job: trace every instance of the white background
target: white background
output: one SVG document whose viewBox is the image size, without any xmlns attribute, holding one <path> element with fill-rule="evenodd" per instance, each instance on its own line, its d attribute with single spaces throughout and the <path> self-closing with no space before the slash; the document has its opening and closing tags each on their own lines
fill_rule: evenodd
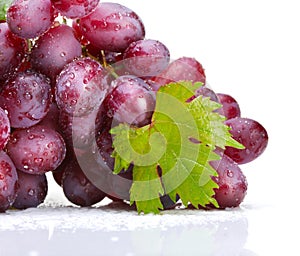
<svg viewBox="0 0 300 256">
<path fill-rule="evenodd" d="M 215 91 L 230 94 L 239 101 L 243 117 L 248 117 L 256 120 L 265 126 L 269 135 L 269 144 L 267 149 L 261 157 L 251 163 L 241 166 L 248 180 L 249 190 L 241 209 L 243 217 L 247 222 L 247 234 L 243 244 L 244 250 L 233 253 L 230 249 L 230 245 L 212 255 L 264 255 L 297 255 L 298 239 L 293 231 L 299 231 L 298 211 L 300 170 L 298 165 L 300 140 L 298 123 L 299 109 L 298 88 L 300 84 L 299 72 L 300 66 L 300 39 L 299 35 L 300 19 L 298 1 L 294 0 L 198 0 L 172 1 L 154 0 L 148 1 L 126 0 L 117 1 L 135 11 L 142 19 L 145 25 L 147 38 L 160 40 L 169 48 L 172 60 L 182 56 L 195 57 L 205 68 L 208 82 Z M 50 182 L 50 191 L 49 198 L 54 198 L 58 193 L 58 188 L 55 184 Z M 203 234 L 195 234 L 193 246 L 197 247 L 197 243 L 203 238 Z M 165 254 L 158 249 L 156 255 L 171 255 Z M 223 238 L 218 237 L 217 243 L 222 243 Z M 147 255 L 145 254 L 133 253 L 127 255 Z M 192 251 L 190 246 L 185 252 Z M 219 218 L 214 212 L 213 218 Z M 219 213 L 221 218 L 225 213 Z M 196 255 L 211 255 L 205 253 Z M 140 240 L 142 246 L 144 241 Z"/>
</svg>

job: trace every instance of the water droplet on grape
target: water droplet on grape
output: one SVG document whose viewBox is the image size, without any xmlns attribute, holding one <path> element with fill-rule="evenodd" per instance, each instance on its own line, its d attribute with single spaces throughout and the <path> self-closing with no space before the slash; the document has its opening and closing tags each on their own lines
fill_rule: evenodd
<svg viewBox="0 0 300 256">
<path fill-rule="evenodd" d="M 35 195 L 34 194 L 34 190 L 33 189 L 29 189 L 28 191 L 28 195 L 31 196 Z"/>
<path fill-rule="evenodd" d="M 230 178 L 232 178 L 234 175 L 233 171 L 232 171 L 228 169 L 226 172 L 227 176 Z"/>
</svg>

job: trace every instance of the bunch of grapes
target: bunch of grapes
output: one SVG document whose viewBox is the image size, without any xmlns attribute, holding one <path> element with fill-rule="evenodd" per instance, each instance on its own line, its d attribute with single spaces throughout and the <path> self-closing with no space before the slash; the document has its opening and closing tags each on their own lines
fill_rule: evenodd
<svg viewBox="0 0 300 256">
<path fill-rule="evenodd" d="M 229 95 L 215 93 L 206 83 L 205 71 L 199 61 L 190 57 L 183 57 L 171 62 L 169 49 L 161 41 L 145 38 L 145 27 L 140 17 L 132 10 L 120 4 L 95 0 L 14 0 L 7 11 L 6 20 L 0 23 L 0 212 L 4 212 L 11 207 L 21 209 L 39 206 L 45 199 L 48 187 L 46 173 L 52 172 L 54 179 L 62 188 L 69 201 L 80 206 L 92 206 L 107 197 L 113 200 L 128 201 L 132 177 L 132 165 L 117 175 L 113 174 L 114 163 L 112 143 L 113 139 L 109 129 L 122 123 L 140 127 L 150 124 L 156 101 L 156 93 L 159 88 L 171 82 L 188 81 L 204 83 L 194 96 L 209 97 L 223 106 L 217 111 L 226 117 L 226 124 L 230 127 L 233 138 L 245 146 L 245 150 L 227 147 L 225 151 L 216 151 L 222 158 L 211 163 L 218 173 L 218 177 L 213 177 L 219 186 L 215 191 L 215 197 L 221 208 L 236 207 L 243 201 L 247 188 L 247 182 L 239 166 L 255 159 L 262 154 L 267 145 L 268 135 L 263 126 L 255 120 L 241 117 L 238 103 Z M 165 209 L 170 209 L 176 205 L 167 195 L 162 195 L 161 201 Z"/>
</svg>

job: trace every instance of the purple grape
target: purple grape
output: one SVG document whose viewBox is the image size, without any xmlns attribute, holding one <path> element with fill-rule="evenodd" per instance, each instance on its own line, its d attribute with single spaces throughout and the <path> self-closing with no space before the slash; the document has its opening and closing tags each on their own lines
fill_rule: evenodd
<svg viewBox="0 0 300 256">
<path fill-rule="evenodd" d="M 71 116 L 65 112 L 61 111 L 59 117 L 60 131 L 69 147 L 70 146 L 77 148 L 86 149 L 90 147 L 95 140 L 95 126 L 96 112 L 91 113 L 88 115 L 79 117 L 75 116 Z"/>
<path fill-rule="evenodd" d="M 258 122 L 252 119 L 246 118 L 236 117 L 238 118 L 229 119 L 224 123 L 231 128 L 230 132 L 233 138 L 246 147 L 243 149 L 238 149 L 231 147 L 226 147 L 225 154 L 227 155 L 239 164 L 244 164 L 252 161 L 258 157 L 263 153 L 267 146 L 268 142 L 268 135 L 266 129 Z"/>
<path fill-rule="evenodd" d="M 103 104 L 107 117 L 114 119 L 115 123 L 113 124 L 115 125 L 119 123 L 127 123 L 136 126 L 143 126 L 149 124 L 155 107 L 155 96 L 153 92 L 145 82 L 141 79 L 134 76 L 128 76 L 121 76 L 114 80 L 112 84 L 113 89 L 106 97 L 102 104 Z"/>
<path fill-rule="evenodd" d="M 59 112 L 60 112 L 58 108 L 56 103 L 54 102 L 51 103 L 49 110 L 47 114 L 42 120 L 39 124 L 40 125 L 47 126 L 47 127 L 57 131 L 60 131 L 59 120 Z"/>
<path fill-rule="evenodd" d="M 27 70 L 26 72 L 22 72 L 18 73 L 12 78 L 8 80 L 2 89 L 0 96 L 0 105 L 3 109 L 7 111 L 11 124 L 12 128 L 26 128 L 34 125 L 41 121 L 46 115 L 49 110 L 52 97 L 51 90 L 50 81 L 44 76 L 34 71 Z"/>
<path fill-rule="evenodd" d="M 170 63 L 168 67 L 161 73 L 154 78 L 154 80 L 157 84 L 161 86 L 167 84 L 171 82 L 187 81 L 196 82 L 202 82 L 204 85 L 206 81 L 206 77 L 205 72 L 202 66 L 196 59 L 188 57 L 182 57 Z"/>
<path fill-rule="evenodd" d="M 0 151 L 0 212 L 5 212 L 13 203 L 14 202 L 17 195 L 18 179 L 17 172 L 15 167 L 14 164 L 10 158 L 4 151 Z"/>
<path fill-rule="evenodd" d="M 86 207 L 87 206 L 91 206 L 101 201 L 106 196 L 105 193 L 100 190 L 95 186 L 93 184 L 86 176 L 83 172 L 77 161 L 69 162 L 66 166 L 64 171 L 62 179 L 62 183 L 63 191 L 67 199 L 71 202 L 77 205 Z"/>
<path fill-rule="evenodd" d="M 25 172 L 31 174 L 42 174 L 55 169 L 60 165 L 64 158 L 66 153 L 66 147 L 63 139 L 59 133 L 47 127 L 38 125 L 25 129 L 17 129 L 12 132 L 10 139 L 6 147 L 9 155 L 12 159 L 17 169 Z"/>
<path fill-rule="evenodd" d="M 217 171 L 218 175 L 217 177 L 213 177 L 213 180 L 218 184 L 219 188 L 215 190 L 215 194 L 214 196 L 220 207 L 222 209 L 229 207 L 235 207 L 239 206 L 242 201 L 243 201 L 247 191 L 247 186 L 248 186 L 246 178 L 243 174 L 237 163 L 234 162 L 231 158 L 224 154 L 220 160 L 211 162 L 211 166 Z"/>
<path fill-rule="evenodd" d="M 72 19 L 79 18 L 80 18 L 87 15 L 93 11 L 95 9 L 99 2 L 99 0 L 51 0 L 51 1 L 53 5 L 60 13 L 62 15 Z"/>
<path fill-rule="evenodd" d="M 51 4 L 51 0 L 14 0 L 10 6 L 7 12 L 7 22 L 12 32 L 19 37 L 26 39 L 35 38 L 41 35 L 49 29 L 54 20 L 54 10 Z"/>
<path fill-rule="evenodd" d="M 3 150 L 7 143 L 10 135 L 10 131 L 11 127 L 10 126 L 10 122 L 8 117 L 4 110 L 0 107 L 0 151 Z"/>
<path fill-rule="evenodd" d="M 39 175 L 30 174 L 20 171 L 17 170 L 18 176 L 18 189 L 17 196 L 12 206 L 17 209 L 24 209 L 32 207 L 36 207 L 42 203 L 43 203 L 46 197 L 48 190 L 48 185 L 47 181 L 46 176 L 45 174 Z"/>
<path fill-rule="evenodd" d="M 223 106 L 217 112 L 226 117 L 226 119 L 231 119 L 236 117 L 240 117 L 241 113 L 239 105 L 235 99 L 231 96 L 227 94 L 224 94 L 218 93 L 217 96 L 219 100 L 219 101 Z"/>
<path fill-rule="evenodd" d="M 34 46 L 32 50 L 31 57 L 31 63 L 33 68 L 37 70 L 46 75 L 54 81 L 56 77 L 67 63 L 71 62 L 75 58 L 81 56 L 82 51 L 80 42 L 76 38 L 73 29 L 69 26 L 63 24 L 53 27 L 40 37 L 39 37 Z"/>
<path fill-rule="evenodd" d="M 107 82 L 105 80 L 105 71 L 101 65 L 96 61 L 86 57 L 84 58 L 77 59 L 66 65 L 57 78 L 55 90 L 56 101 L 59 109 L 71 115 L 80 116 L 88 115 L 93 111 L 98 109 L 107 92 L 108 88 Z"/>
<path fill-rule="evenodd" d="M 202 95 L 204 97 L 209 97 L 211 101 L 219 102 L 219 100 L 216 93 L 211 89 L 206 86 L 201 86 L 200 88 L 196 90 L 196 96 L 198 96 Z"/>
<path fill-rule="evenodd" d="M 126 68 L 130 73 L 139 77 L 151 76 L 155 76 L 162 72 L 168 65 L 170 60 L 170 53 L 166 46 L 162 43 L 156 40 L 147 39 L 145 40 L 141 40 L 131 43 L 124 53 L 124 64 Z"/>
<path fill-rule="evenodd" d="M 126 7 L 116 3 L 107 2 L 105 3 L 100 3 L 93 12 L 86 16 L 80 19 L 80 25 L 83 36 L 89 40 L 91 44 L 101 49 L 106 51 L 117 52 L 122 52 L 133 42 L 144 38 L 145 34 L 144 26 L 141 20 L 135 12 Z"/>
<path fill-rule="evenodd" d="M 25 42 L 23 39 L 19 38 L 12 33 L 9 29 L 7 23 L 3 22 L 5 23 L 0 23 L 0 90 L 1 88 L 1 83 L 5 81 L 14 71 L 20 64 L 24 56 L 25 52 Z"/>
</svg>

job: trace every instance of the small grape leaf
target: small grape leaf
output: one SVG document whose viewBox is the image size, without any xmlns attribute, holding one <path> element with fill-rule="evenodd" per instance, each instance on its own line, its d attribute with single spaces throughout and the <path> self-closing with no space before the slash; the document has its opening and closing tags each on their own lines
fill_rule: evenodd
<svg viewBox="0 0 300 256">
<path fill-rule="evenodd" d="M 13 0 L 0 0 L 0 20 L 6 20 L 6 14 L 7 10 L 11 4 Z"/>
<path fill-rule="evenodd" d="M 189 203 L 196 207 L 211 204 L 219 206 L 213 197 L 214 189 L 218 187 L 211 177 L 217 175 L 216 171 L 211 167 L 210 162 L 220 158 L 214 151 L 216 147 L 221 148 L 228 146 L 242 148 L 244 147 L 232 138 L 228 127 L 223 123 L 226 118 L 213 111 L 221 107 L 221 105 L 201 96 L 192 99 L 195 92 L 202 84 L 183 81 L 179 83 L 171 83 L 160 88 L 157 93 L 156 105 L 152 119 L 151 124 L 140 128 L 132 127 L 126 124 L 121 124 L 110 131 L 114 136 L 113 142 L 115 163 L 114 172 L 119 173 L 122 169 L 126 169 L 133 162 L 133 182 L 130 192 L 130 198 L 131 204 L 135 203 L 139 213 L 158 213 L 163 207 L 159 197 L 167 193 L 175 202 L 177 194 L 185 206 Z"/>
</svg>

